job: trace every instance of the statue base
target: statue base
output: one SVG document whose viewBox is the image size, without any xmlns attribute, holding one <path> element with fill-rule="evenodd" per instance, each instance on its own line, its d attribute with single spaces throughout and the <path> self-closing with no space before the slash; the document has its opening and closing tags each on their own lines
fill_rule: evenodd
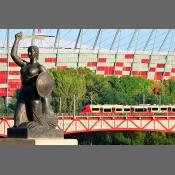
<svg viewBox="0 0 175 175">
<path fill-rule="evenodd" d="M 61 130 L 52 129 L 48 128 L 50 129 L 44 127 L 38 128 L 34 130 L 33 130 L 26 128 L 21 128 L 11 127 L 13 128 L 8 128 L 7 130 L 7 134 L 8 138 L 64 138 L 64 134 L 63 130 L 59 131 Z"/>
<path fill-rule="evenodd" d="M 7 129 L 7 138 L 0 138 L 0 145 L 78 145 L 78 140 L 76 139 L 64 139 L 64 133 L 61 129 L 61 131 L 54 129 L 40 128 L 40 133 L 37 129 L 37 132 L 32 132 L 34 131 L 27 128 L 17 128 L 13 127 Z"/>
<path fill-rule="evenodd" d="M 0 138 L 0 145 L 78 145 L 78 141 L 75 139 L 70 139 L 56 138 L 58 139 L 52 138 L 26 138 L 28 139 L 22 138 Z"/>
</svg>

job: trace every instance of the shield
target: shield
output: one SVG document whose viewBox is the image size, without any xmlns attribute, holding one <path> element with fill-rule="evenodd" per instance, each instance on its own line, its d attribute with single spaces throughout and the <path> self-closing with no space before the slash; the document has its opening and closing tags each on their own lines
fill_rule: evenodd
<svg viewBox="0 0 175 175">
<path fill-rule="evenodd" d="M 47 97 L 52 90 L 54 83 L 54 82 L 51 76 L 46 72 L 41 72 L 43 73 L 40 73 L 37 79 L 36 83 L 36 87 L 38 94 L 42 97 Z"/>
</svg>

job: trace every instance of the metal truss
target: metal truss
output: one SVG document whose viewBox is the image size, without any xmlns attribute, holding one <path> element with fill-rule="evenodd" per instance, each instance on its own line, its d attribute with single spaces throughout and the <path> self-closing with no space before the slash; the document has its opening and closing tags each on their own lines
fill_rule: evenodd
<svg viewBox="0 0 175 175">
<path fill-rule="evenodd" d="M 115 43 L 117 37 L 120 31 L 120 29 L 117 29 L 112 42 L 110 48 L 110 50 L 112 50 Z"/>
<path fill-rule="evenodd" d="M 160 47 L 158 51 L 162 51 L 161 50 L 163 47 L 172 29 L 169 29 Z"/>
<path fill-rule="evenodd" d="M 78 35 L 76 41 L 74 49 L 77 49 L 77 46 L 81 35 L 82 29 L 79 29 Z"/>
<path fill-rule="evenodd" d="M 156 30 L 157 29 L 152 29 L 152 30 L 145 44 L 143 51 L 145 51 L 153 35 Z"/>
<path fill-rule="evenodd" d="M 58 124 L 56 128 L 57 129 L 63 129 L 65 134 L 77 133 L 84 132 L 108 131 L 145 131 L 166 132 L 175 132 L 175 116 L 141 116 L 137 115 L 139 116 L 77 116 L 73 117 L 67 116 L 58 116 Z M 13 126 L 13 118 L 1 118 L 0 121 L 0 136 L 6 136 L 7 134 L 7 128 Z"/>
<path fill-rule="evenodd" d="M 130 41 L 129 42 L 127 49 L 128 50 L 129 50 L 131 46 L 133 41 L 135 38 L 138 31 L 138 29 L 135 29 Z"/>
<path fill-rule="evenodd" d="M 58 123 L 58 128 L 60 129 L 64 129 L 64 133 L 67 134 L 83 132 L 107 131 L 119 131 L 121 130 L 126 131 L 130 130 L 137 131 L 148 131 L 167 132 L 175 132 L 175 117 L 168 118 L 167 116 L 163 117 L 162 116 L 158 117 L 149 117 L 151 116 L 145 117 L 137 117 L 133 116 L 129 117 L 120 117 L 122 116 L 114 117 L 108 117 L 110 116 L 102 117 L 97 117 L 91 116 L 93 117 L 86 117 L 88 118 L 83 117 L 79 117 L 73 118 L 68 117 L 59 118 Z"/>
<path fill-rule="evenodd" d="M 55 37 L 55 41 L 54 41 L 54 48 L 56 48 L 57 47 L 57 43 L 59 43 L 59 40 L 60 38 L 59 38 L 59 35 L 60 35 L 60 29 L 57 29 L 57 32 Z M 58 46 L 59 47 L 59 46 Z M 58 49 L 59 49 L 59 48 Z"/>
<path fill-rule="evenodd" d="M 99 29 L 96 36 L 93 47 L 93 51 L 95 48 L 100 35 L 101 31 L 101 29 Z"/>
</svg>

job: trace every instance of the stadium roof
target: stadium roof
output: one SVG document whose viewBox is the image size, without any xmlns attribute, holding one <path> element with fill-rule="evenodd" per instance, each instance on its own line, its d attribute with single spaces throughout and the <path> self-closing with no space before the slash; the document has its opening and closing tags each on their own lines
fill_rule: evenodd
<svg viewBox="0 0 175 175">
<path fill-rule="evenodd" d="M 102 51 L 107 52 L 129 51 L 136 52 L 140 51 L 149 52 L 161 52 L 171 54 L 175 53 L 175 29 L 8 29 L 10 30 L 4 29 L 0 29 L 0 46 L 1 50 L 7 49 L 7 41 L 9 41 L 9 46 L 11 47 L 14 41 L 14 37 L 16 33 L 21 32 L 28 35 L 50 35 L 55 37 L 49 37 L 43 40 L 34 39 L 36 40 L 29 39 L 25 39 L 20 42 L 20 48 L 26 48 L 32 44 L 36 45 L 41 48 L 48 49 L 72 50 Z"/>
</svg>

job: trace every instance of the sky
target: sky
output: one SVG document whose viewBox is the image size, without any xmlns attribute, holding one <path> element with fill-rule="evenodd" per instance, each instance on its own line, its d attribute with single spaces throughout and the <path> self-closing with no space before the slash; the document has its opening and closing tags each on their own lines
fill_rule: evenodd
<svg viewBox="0 0 175 175">
<path fill-rule="evenodd" d="M 152 50 L 157 51 L 174 52 L 175 48 L 175 33 L 174 29 L 138 29 L 101 29 L 101 33 L 100 34 L 96 45 L 96 49 L 110 49 L 115 35 L 118 30 L 118 34 L 114 43 L 112 50 L 132 50 L 137 51 L 137 50 L 141 51 L 145 50 L 146 51 L 150 51 Z M 61 47 L 66 48 L 71 48 L 75 46 L 76 41 L 79 31 L 79 29 L 60 29 L 60 35 L 59 33 L 60 40 L 64 41 L 64 45 L 61 44 Z M 82 29 L 82 30 L 79 41 L 77 47 L 85 46 L 89 49 L 92 49 L 99 29 Z M 10 39 L 11 43 L 13 43 L 15 34 L 19 32 L 21 32 L 25 34 L 32 34 L 33 29 L 10 29 Z M 6 46 L 6 36 L 7 30 L 5 29 L 0 29 L 0 45 L 1 47 Z M 55 36 L 57 32 L 57 29 L 36 29 L 36 32 L 40 32 L 44 34 L 51 35 Z M 51 40 L 46 41 L 43 45 L 45 47 L 53 47 L 54 45 L 54 37 L 51 42 Z M 146 48 L 145 46 L 149 37 L 150 37 L 150 39 Z M 151 38 L 150 36 L 151 32 L 153 32 Z M 162 44 L 165 39 L 165 41 L 163 45 Z M 135 34 L 133 38 L 133 36 L 134 32 Z M 131 41 L 132 38 L 132 43 Z"/>
</svg>

